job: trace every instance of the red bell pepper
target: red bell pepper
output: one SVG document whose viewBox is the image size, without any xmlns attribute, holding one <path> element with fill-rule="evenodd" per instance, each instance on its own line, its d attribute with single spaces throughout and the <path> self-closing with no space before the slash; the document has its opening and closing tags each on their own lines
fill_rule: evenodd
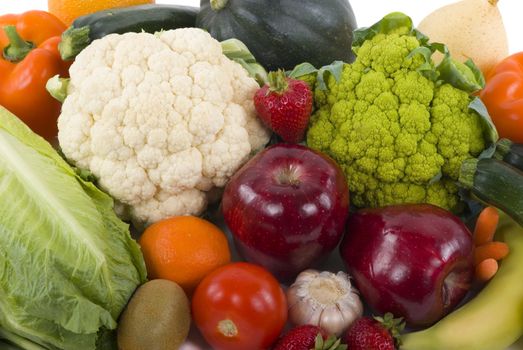
<svg viewBox="0 0 523 350">
<path fill-rule="evenodd" d="M 480 96 L 482 100 L 485 104 L 501 137 L 508 138 L 517 143 L 523 143 L 523 51 L 512 55 L 500 62 L 489 74 L 485 88 L 481 91 Z"/>
<path fill-rule="evenodd" d="M 65 25 L 53 15 L 44 11 L 29 11 L 19 15 L 8 15 L 0 16 L 0 104 L 16 115 L 34 131 L 50 141 L 55 140 L 57 133 L 57 120 L 61 107 L 60 103 L 50 96 L 45 87 L 48 80 L 55 75 L 68 76 L 69 63 L 62 60 L 57 47 L 60 40 L 61 33 L 66 29 Z"/>
</svg>

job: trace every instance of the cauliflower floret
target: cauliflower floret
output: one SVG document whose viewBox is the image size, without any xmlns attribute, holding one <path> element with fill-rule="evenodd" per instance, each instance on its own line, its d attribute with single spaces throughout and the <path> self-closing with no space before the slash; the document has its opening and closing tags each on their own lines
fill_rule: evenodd
<svg viewBox="0 0 523 350">
<path fill-rule="evenodd" d="M 140 33 L 112 34 L 94 42 L 80 53 L 71 67 L 68 94 L 58 121 L 59 131 L 58 137 L 63 153 L 78 167 L 89 170 L 98 180 L 100 186 L 121 203 L 129 207 L 133 220 L 148 224 L 173 215 L 200 215 L 208 202 L 207 193 L 218 187 L 223 187 L 235 171 L 253 154 L 267 144 L 270 134 L 256 116 L 252 100 L 258 85 L 241 66 L 223 55 L 220 43 L 203 30 L 191 27 L 152 34 Z"/>
<path fill-rule="evenodd" d="M 422 36 L 407 26 L 394 27 L 390 23 L 371 29 L 385 31 L 368 38 L 354 49 L 358 56 L 353 64 L 345 64 L 338 80 L 332 75 L 326 77 L 327 90 L 323 90 L 316 84 L 315 98 L 316 110 L 312 117 L 307 136 L 307 143 L 310 147 L 327 153 L 339 163 L 346 173 L 354 205 L 361 207 L 375 207 L 393 204 L 427 202 L 449 209 L 455 208 L 459 203 L 456 183 L 462 162 L 466 159 L 476 157 L 488 146 L 481 117 L 468 107 L 472 99 L 468 93 L 438 78 L 439 73 L 425 55 L 430 50 Z"/>
</svg>

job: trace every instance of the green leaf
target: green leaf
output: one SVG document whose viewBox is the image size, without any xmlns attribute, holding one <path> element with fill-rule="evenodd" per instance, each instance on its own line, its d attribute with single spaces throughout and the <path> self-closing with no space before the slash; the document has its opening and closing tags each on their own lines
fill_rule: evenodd
<svg viewBox="0 0 523 350">
<path fill-rule="evenodd" d="M 430 46 L 435 50 L 439 51 L 444 54 L 443 60 L 437 65 L 436 69 L 439 73 L 439 79 L 461 90 L 471 93 L 477 92 L 483 88 L 485 84 L 484 78 L 481 72 L 470 59 L 465 63 L 458 62 L 452 58 L 446 46 L 439 43 L 434 43 Z"/>
<path fill-rule="evenodd" d="M 68 92 L 68 88 L 70 80 L 69 78 L 62 78 L 58 75 L 55 75 L 47 81 L 46 85 L 46 89 L 52 97 L 59 101 L 59 102 L 63 103 L 67 96 Z"/>
<path fill-rule="evenodd" d="M 238 63 L 244 67 L 250 76 L 256 80 L 261 87 L 266 83 L 268 78 L 268 74 L 266 70 L 258 63 L 248 48 L 244 43 L 237 39 L 232 38 L 221 42 L 222 50 L 223 54 L 232 60 Z"/>
<path fill-rule="evenodd" d="M 431 178 L 428 183 L 429 186 L 440 181 L 442 179 L 443 175 L 441 171 L 440 172 Z"/>
<path fill-rule="evenodd" d="M 315 338 L 315 350 L 322 350 L 324 345 L 324 343 L 322 335 L 319 332 Z"/>
<path fill-rule="evenodd" d="M 345 63 L 341 61 L 335 61 L 329 65 L 322 67 L 318 70 L 317 82 L 320 89 L 323 90 L 327 90 L 327 86 L 326 82 L 330 74 L 335 78 L 336 82 L 340 81 Z"/>
<path fill-rule="evenodd" d="M 474 75 L 474 77 L 477 82 L 481 88 L 482 89 L 484 88 L 486 83 L 485 80 L 483 73 L 481 71 L 478 66 L 476 66 L 474 62 L 470 59 L 468 59 L 464 64 L 471 70 Z"/>
<path fill-rule="evenodd" d="M 492 120 L 486 107 L 479 97 L 475 97 L 469 105 L 469 109 L 475 112 L 479 116 L 482 123 L 485 138 L 492 144 L 496 143 L 499 137 L 497 130 Z"/>
<path fill-rule="evenodd" d="M 432 57 L 434 51 L 428 46 L 420 46 L 410 52 L 407 58 L 411 58 L 419 54 L 424 58 L 425 61 L 426 62 L 416 69 L 423 75 L 428 79 L 432 81 L 437 81 L 439 74 L 436 70 L 433 62 Z"/>
<path fill-rule="evenodd" d="M 318 69 L 316 68 L 311 64 L 307 62 L 298 65 L 291 71 L 287 73 L 287 76 L 294 79 L 298 79 L 301 77 L 318 72 Z"/>
<path fill-rule="evenodd" d="M 5 340 L 6 342 L 0 340 L 0 349 L 5 350 L 45 350 L 47 349 L 35 343 L 28 339 L 24 338 L 0 328 L 0 338 Z"/>
<path fill-rule="evenodd" d="M 378 34 L 385 34 L 390 33 L 400 28 L 405 28 L 409 31 L 413 32 L 413 23 L 411 18 L 400 12 L 394 12 L 387 15 L 381 20 L 377 22 L 370 27 L 365 27 L 357 29 L 353 32 L 353 40 L 352 47 L 355 54 L 364 42 L 371 39 Z M 426 36 L 417 31 L 415 33 L 417 37 L 419 36 L 420 40 L 425 40 Z"/>
<path fill-rule="evenodd" d="M 6 333 L 48 349 L 94 349 L 98 339 L 102 333 L 116 328 L 118 317 L 134 291 L 146 278 L 145 266 L 139 246 L 131 238 L 128 225 L 122 222 L 114 213 L 112 199 L 93 185 L 80 177 L 45 140 L 35 134 L 24 124 L 5 109 L 0 106 L 0 218 L 0 328 Z"/>
<path fill-rule="evenodd" d="M 237 59 L 241 59 L 247 63 L 255 63 L 256 61 L 255 57 L 252 54 L 246 45 L 242 41 L 232 38 L 234 39 L 229 39 L 221 42 L 222 51 L 229 59 L 233 60 Z"/>
<path fill-rule="evenodd" d="M 493 158 L 496 152 L 496 146 L 494 143 L 490 145 L 490 146 L 483 150 L 477 158 L 478 159 L 484 159 Z"/>
<path fill-rule="evenodd" d="M 427 45 L 430 39 L 429 38 L 429 37 L 422 33 L 418 30 L 416 29 L 411 30 L 417 39 L 421 44 L 423 46 Z"/>
<path fill-rule="evenodd" d="M 407 57 L 409 59 L 418 54 L 421 54 L 424 58 L 426 62 L 431 64 L 432 67 L 432 58 L 433 50 L 432 51 L 430 47 L 425 46 L 421 46 L 411 51 Z"/>
<path fill-rule="evenodd" d="M 424 57 L 425 63 L 418 67 L 418 72 L 437 84 L 448 83 L 461 90 L 471 93 L 477 92 L 485 86 L 485 80 L 479 68 L 470 60 L 464 63 L 458 62 L 452 58 L 447 47 L 443 44 L 439 43 L 429 43 L 429 38 L 425 35 L 413 27 L 413 23 L 410 17 L 400 12 L 395 12 L 387 15 L 370 27 L 361 28 L 354 31 L 353 40 L 353 51 L 357 54 L 358 49 L 362 46 L 365 41 L 370 40 L 375 36 L 379 34 L 388 34 L 396 32 L 415 36 L 420 43 L 420 47 L 416 48 L 409 54 L 408 58 L 412 58 L 415 55 L 420 54 Z M 437 51 L 443 53 L 444 57 L 442 61 L 436 66 L 432 59 L 432 55 Z"/>
<path fill-rule="evenodd" d="M 393 338 L 397 347 L 401 344 L 400 334 L 404 329 L 406 324 L 403 318 L 394 318 L 393 313 L 388 312 L 382 317 L 374 317 L 374 319 L 382 325 L 386 329 L 387 329 Z"/>
<path fill-rule="evenodd" d="M 337 342 L 337 338 L 334 336 L 332 335 L 328 337 L 323 346 L 325 349 L 329 349 Z"/>
<path fill-rule="evenodd" d="M 320 333 L 316 336 L 315 341 L 314 350 L 344 350 L 348 349 L 346 344 L 342 344 L 340 339 L 339 339 L 334 335 L 330 335 L 325 341 L 323 338 L 321 334 Z"/>
<path fill-rule="evenodd" d="M 422 74 L 430 80 L 448 83 L 461 90 L 471 93 L 475 92 L 483 88 L 485 84 L 484 78 L 478 67 L 470 60 L 464 63 L 458 62 L 452 58 L 446 45 L 439 43 L 434 43 L 422 42 L 422 46 L 415 49 L 409 54 L 408 58 L 412 58 L 414 55 L 421 54 L 425 61 L 425 63 L 417 69 Z M 436 66 L 435 66 L 431 56 L 437 51 L 441 52 L 444 56 L 443 60 Z"/>
<path fill-rule="evenodd" d="M 335 341 L 331 346 L 326 349 L 329 350 L 347 350 L 348 346 L 349 345 L 343 344 L 341 343 L 341 339 L 337 339 L 333 336 L 330 337 L 332 337 L 336 340 Z"/>
</svg>

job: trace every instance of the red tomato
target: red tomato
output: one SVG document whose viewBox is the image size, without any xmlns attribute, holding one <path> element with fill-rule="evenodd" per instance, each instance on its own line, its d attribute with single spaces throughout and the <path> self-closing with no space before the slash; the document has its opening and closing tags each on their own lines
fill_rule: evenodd
<svg viewBox="0 0 523 350">
<path fill-rule="evenodd" d="M 207 275 L 198 286 L 192 300 L 192 312 L 195 323 L 207 342 L 216 350 L 256 350 L 267 349 L 276 341 L 285 325 L 287 318 L 287 304 L 285 295 L 277 280 L 266 270 L 260 266 L 248 263 L 239 262 L 224 266 Z"/>
<path fill-rule="evenodd" d="M 492 71 L 488 76 L 486 86 L 481 92 L 480 97 L 485 104 L 499 133 L 500 137 L 508 138 L 517 143 L 523 143 L 523 52 L 512 55 L 500 62 Z"/>
</svg>

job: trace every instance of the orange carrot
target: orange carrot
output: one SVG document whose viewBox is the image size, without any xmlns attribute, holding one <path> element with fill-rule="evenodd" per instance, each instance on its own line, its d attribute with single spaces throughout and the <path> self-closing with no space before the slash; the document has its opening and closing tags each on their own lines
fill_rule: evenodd
<svg viewBox="0 0 523 350">
<path fill-rule="evenodd" d="M 496 260 L 500 260 L 506 257 L 509 252 L 509 248 L 507 244 L 503 242 L 499 242 L 490 242 L 476 247 L 474 253 L 474 258 L 476 266 L 482 261 L 486 259 L 491 258 Z"/>
<path fill-rule="evenodd" d="M 496 260 L 491 258 L 490 258 L 480 262 L 476 267 L 475 272 L 475 278 L 481 282 L 486 282 L 492 278 L 496 273 L 498 269 L 498 264 Z"/>
<path fill-rule="evenodd" d="M 499 215 L 498 211 L 495 207 L 489 206 L 482 210 L 478 217 L 474 231 L 475 245 L 481 245 L 486 243 L 492 241 L 498 224 L 499 219 Z"/>
</svg>

